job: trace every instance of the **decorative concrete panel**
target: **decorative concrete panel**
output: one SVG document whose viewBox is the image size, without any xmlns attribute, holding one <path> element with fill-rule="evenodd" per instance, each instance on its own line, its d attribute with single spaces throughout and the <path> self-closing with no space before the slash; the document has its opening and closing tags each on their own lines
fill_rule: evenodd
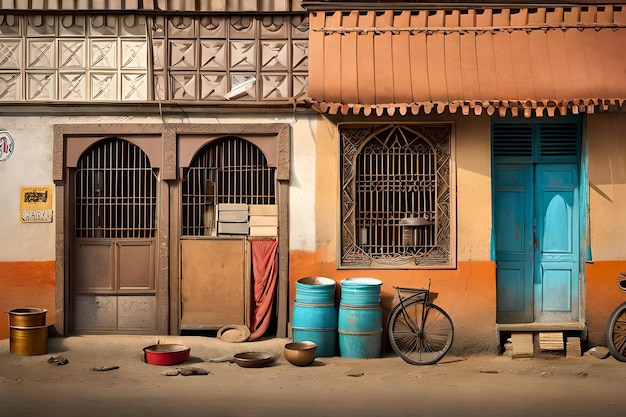
<svg viewBox="0 0 626 417">
<path fill-rule="evenodd" d="M 87 18 L 84 16 L 70 15 L 65 16 L 59 16 L 59 36 L 65 36 L 84 37 L 86 33 L 86 26 Z"/>
<path fill-rule="evenodd" d="M 256 70 L 256 43 L 253 41 L 247 41 L 232 41 L 230 44 L 230 68 L 233 70 Z"/>
<path fill-rule="evenodd" d="M 286 20 L 289 17 L 281 16 L 267 16 L 261 19 L 260 29 L 262 38 L 287 38 L 288 34 L 288 27 L 286 24 Z"/>
<path fill-rule="evenodd" d="M 278 41 L 264 41 L 261 43 L 262 65 L 263 70 L 286 70 L 289 66 L 289 49 L 290 43 L 284 40 Z"/>
<path fill-rule="evenodd" d="M 146 17 L 139 15 L 125 15 L 120 18 L 120 35 L 123 37 L 129 36 L 134 37 L 145 37 L 146 31 Z"/>
<path fill-rule="evenodd" d="M 59 40 L 59 68 L 85 68 L 85 44 L 84 40 Z"/>
<path fill-rule="evenodd" d="M 165 67 L 166 63 L 166 49 L 164 41 L 161 39 L 154 39 L 153 42 L 153 66 L 154 70 L 161 70 Z"/>
<path fill-rule="evenodd" d="M 307 77 L 296 80 L 297 72 L 308 73 L 308 16 L 239 15 L 231 16 L 154 16 L 149 23 L 146 16 L 128 14 L 91 16 L 50 14 L 46 15 L 30 15 L 0 16 L 0 101 L 141 101 L 166 100 L 251 101 L 289 99 L 295 91 L 307 91 L 298 84 Z M 253 77 L 257 79 L 243 93 L 227 95 L 230 90 Z M 264 91 L 260 84 L 263 78 L 267 79 Z M 151 37 L 147 36 L 146 30 L 151 30 Z"/>
<path fill-rule="evenodd" d="M 126 296 L 118 298 L 118 330 L 144 330 L 157 329 L 157 306 L 156 297 L 152 296 Z"/>
<path fill-rule="evenodd" d="M 122 40 L 121 42 L 122 56 L 121 69 L 142 69 L 147 67 L 147 52 L 146 47 L 147 45 L 145 41 L 136 41 Z"/>
<path fill-rule="evenodd" d="M 201 54 L 200 68 L 204 70 L 225 70 L 227 66 L 226 55 L 227 53 L 226 40 L 204 40 L 200 42 Z"/>
<path fill-rule="evenodd" d="M 117 73 L 90 73 L 90 86 L 91 100 L 117 100 Z"/>
<path fill-rule="evenodd" d="M 170 42 L 170 57 L 169 64 L 172 69 L 188 69 L 195 68 L 196 64 L 195 47 L 195 41 L 191 40 L 175 40 Z"/>
<path fill-rule="evenodd" d="M 15 16 L 11 15 L 4 15 L 3 18 L 0 18 L 0 36 L 5 37 L 9 36 L 10 37 L 20 36 L 22 34 L 22 30 L 21 20 Z"/>
<path fill-rule="evenodd" d="M 289 78 L 287 74 L 273 74 L 264 76 L 262 81 L 263 99 L 273 99 L 285 98 L 289 97 L 289 93 L 288 89 L 289 85 L 288 82 Z"/>
<path fill-rule="evenodd" d="M 17 69 L 21 68 L 21 40 L 7 40 L 9 39 L 0 41 L 0 69 Z"/>
<path fill-rule="evenodd" d="M 170 93 L 174 99 L 189 100 L 196 100 L 196 73 L 182 73 L 180 74 L 173 74 L 170 79 L 172 92 Z"/>
<path fill-rule="evenodd" d="M 47 69 L 55 67 L 55 59 L 56 49 L 54 40 L 32 40 L 28 39 L 27 54 L 27 68 L 45 68 Z"/>
<path fill-rule="evenodd" d="M 297 41 L 293 42 L 292 53 L 292 66 L 293 70 L 298 71 L 308 71 L 308 41 Z"/>
<path fill-rule="evenodd" d="M 90 67 L 94 68 L 111 69 L 117 69 L 117 40 L 92 40 L 90 51 Z"/>
<path fill-rule="evenodd" d="M 202 73 L 201 76 L 201 94 L 200 98 L 203 100 L 224 100 L 224 95 L 228 92 L 227 77 L 222 73 L 213 74 L 207 73 Z"/>
<path fill-rule="evenodd" d="M 199 23 L 200 37 L 203 38 L 211 37 L 212 38 L 226 38 L 226 30 L 227 26 L 223 18 L 216 16 L 204 16 L 199 19 Z"/>
<path fill-rule="evenodd" d="M 75 326 L 77 330 L 85 329 L 100 328 L 115 329 L 117 324 L 117 297 L 113 296 L 77 296 L 75 310 Z"/>
<path fill-rule="evenodd" d="M 155 100 L 165 100 L 168 96 L 165 83 L 165 76 L 161 75 L 156 75 L 153 77 L 154 89 L 154 96 Z"/>
<path fill-rule="evenodd" d="M 26 28 L 26 36 L 54 36 L 56 33 L 57 22 L 54 16 L 50 15 L 33 15 L 26 18 L 27 23 Z"/>
<path fill-rule="evenodd" d="M 29 72 L 26 73 L 27 91 L 27 99 L 34 101 L 42 100 L 47 101 L 56 99 L 56 93 L 55 95 L 56 85 L 55 80 L 56 72 L 50 72 L 35 73 Z"/>
<path fill-rule="evenodd" d="M 71 72 L 67 73 L 61 73 L 59 76 L 59 100 L 79 101 L 83 101 L 87 99 L 86 92 L 86 78 L 84 72 L 78 72 L 76 73 Z"/>
<path fill-rule="evenodd" d="M 22 100 L 22 95 L 21 93 L 22 89 L 22 80 L 21 73 L 17 72 L 1 73 L 0 76 L 0 101 L 7 101 Z"/>
<path fill-rule="evenodd" d="M 118 25 L 117 16 L 109 15 L 102 15 L 98 16 L 89 16 L 89 34 L 92 36 L 116 36 L 118 32 Z"/>
<path fill-rule="evenodd" d="M 194 38 L 196 35 L 195 26 L 195 22 L 193 18 L 187 17 L 176 16 L 168 19 L 168 32 L 170 38 Z"/>
<path fill-rule="evenodd" d="M 124 73 L 121 75 L 122 85 L 122 100 L 127 101 L 143 101 L 147 100 L 147 87 L 148 76 L 144 73 Z"/>
</svg>

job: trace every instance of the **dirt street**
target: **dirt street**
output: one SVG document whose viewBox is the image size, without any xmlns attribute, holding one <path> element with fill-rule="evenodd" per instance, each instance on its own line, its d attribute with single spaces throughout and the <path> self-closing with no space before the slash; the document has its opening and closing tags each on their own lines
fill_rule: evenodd
<svg viewBox="0 0 626 417">
<path fill-rule="evenodd" d="M 184 416 L 360 416 L 481 416 L 623 416 L 626 406 L 626 398 L 623 394 L 626 381 L 626 365 L 611 358 L 601 360 L 588 355 L 578 358 L 568 358 L 560 353 L 545 353 L 531 359 L 513 359 L 507 356 L 479 355 L 466 358 L 446 357 L 437 365 L 419 367 L 407 364 L 395 356 L 373 359 L 319 358 L 309 367 L 297 367 L 287 362 L 282 355 L 282 348 L 288 339 L 271 339 L 259 342 L 227 343 L 214 338 L 192 336 L 160 338 L 160 343 L 182 343 L 191 347 L 191 358 L 183 365 L 208 370 L 208 375 L 166 376 L 162 373 L 178 368 L 153 365 L 143 362 L 143 347 L 155 344 L 159 338 L 144 336 L 86 336 L 49 339 L 49 354 L 26 356 L 10 354 L 10 340 L 0 340 L 0 416 L 66 416 L 140 416 L 161 417 Z M 272 366 L 256 369 L 239 367 L 225 359 L 240 351 L 269 351 L 278 357 Z M 47 363 L 52 356 L 61 356 L 69 361 L 64 365 Z M 90 368 L 119 367 L 106 371 L 94 371 Z"/>
</svg>

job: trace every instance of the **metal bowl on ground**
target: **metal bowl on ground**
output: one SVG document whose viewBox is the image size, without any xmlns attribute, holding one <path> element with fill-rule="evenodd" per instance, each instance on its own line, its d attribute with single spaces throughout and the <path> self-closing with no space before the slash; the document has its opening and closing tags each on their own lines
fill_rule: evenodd
<svg viewBox="0 0 626 417">
<path fill-rule="evenodd" d="M 190 347 L 179 344 L 157 344 L 146 347 L 143 349 L 145 362 L 155 365 L 168 366 L 179 364 L 184 362 L 190 357 Z"/>
<path fill-rule="evenodd" d="M 269 365 L 275 361 L 275 359 L 271 353 L 267 352 L 245 352 L 241 353 L 234 354 L 234 359 L 235 363 L 241 367 L 248 368 L 253 368 L 264 367 Z"/>
<path fill-rule="evenodd" d="M 284 348 L 284 357 L 292 364 L 298 366 L 308 366 L 315 360 L 317 351 L 317 344 L 310 341 L 305 341 L 301 342 L 295 342 L 287 343 Z"/>
</svg>

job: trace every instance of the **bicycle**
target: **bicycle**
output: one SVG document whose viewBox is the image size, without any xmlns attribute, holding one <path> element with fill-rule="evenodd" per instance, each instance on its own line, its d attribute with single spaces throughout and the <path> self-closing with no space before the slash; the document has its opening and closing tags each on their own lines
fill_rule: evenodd
<svg viewBox="0 0 626 417">
<path fill-rule="evenodd" d="M 609 317 L 606 328 L 606 337 L 608 348 L 612 356 L 619 361 L 626 362 L 626 302 L 624 302 L 613 311 Z M 626 272 L 620 272 L 617 280 L 619 288 L 624 292 L 626 292 Z"/>
<path fill-rule="evenodd" d="M 430 292 L 430 280 L 427 288 L 393 287 L 397 291 L 399 301 L 390 312 L 387 322 L 387 328 L 390 344 L 394 352 L 406 362 L 415 365 L 428 365 L 436 363 L 445 356 L 452 344 L 454 333 L 454 325 L 449 315 L 440 307 L 432 303 L 438 294 Z M 411 294 L 406 297 L 403 293 Z"/>
</svg>

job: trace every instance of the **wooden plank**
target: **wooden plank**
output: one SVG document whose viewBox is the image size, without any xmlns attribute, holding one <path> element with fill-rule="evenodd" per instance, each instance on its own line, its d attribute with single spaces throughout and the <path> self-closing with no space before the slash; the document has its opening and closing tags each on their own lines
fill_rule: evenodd
<svg viewBox="0 0 626 417">
<path fill-rule="evenodd" d="M 245 245 L 245 239 L 220 239 L 204 239 L 182 240 L 181 245 L 182 262 L 181 291 L 182 310 L 181 315 L 181 326 L 207 326 L 215 328 L 234 324 L 249 325 L 249 318 L 245 315 L 249 308 L 249 302 L 246 298 L 246 288 L 249 277 L 246 273 L 247 255 Z"/>
</svg>

